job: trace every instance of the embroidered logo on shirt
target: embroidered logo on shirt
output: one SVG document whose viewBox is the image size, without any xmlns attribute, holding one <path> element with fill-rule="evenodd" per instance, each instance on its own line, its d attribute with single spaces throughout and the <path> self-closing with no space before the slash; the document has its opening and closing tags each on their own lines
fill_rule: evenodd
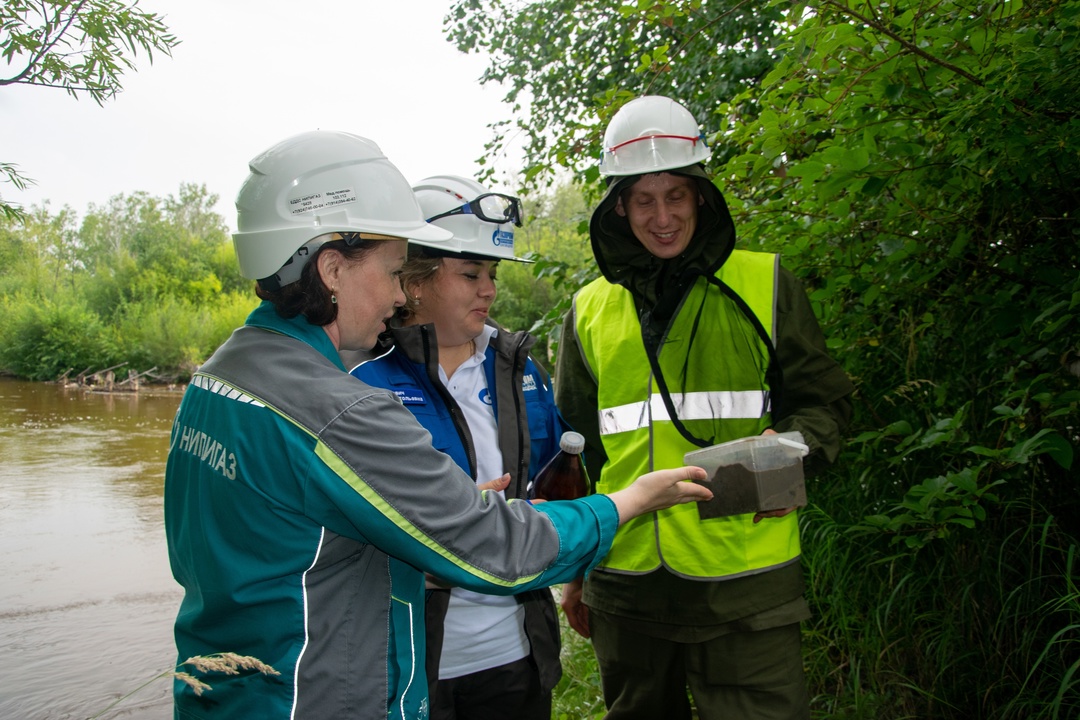
<svg viewBox="0 0 1080 720">
<path fill-rule="evenodd" d="M 524 376 L 522 388 L 524 392 L 537 391 L 537 384 L 534 375 L 530 373 L 530 374 Z"/>
<path fill-rule="evenodd" d="M 493 405 L 493 401 L 490 393 L 488 389 L 486 387 L 480 391 L 478 398 L 484 404 L 489 406 Z"/>
</svg>

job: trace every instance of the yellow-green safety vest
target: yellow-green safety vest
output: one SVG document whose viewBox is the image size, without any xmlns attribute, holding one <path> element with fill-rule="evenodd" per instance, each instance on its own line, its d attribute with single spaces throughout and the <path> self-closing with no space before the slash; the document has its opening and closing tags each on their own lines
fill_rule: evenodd
<svg viewBox="0 0 1080 720">
<path fill-rule="evenodd" d="M 684 465 L 683 455 L 699 447 L 684 438 L 671 421 L 649 365 L 631 292 L 600 278 L 581 289 L 575 299 L 576 331 L 583 356 L 597 382 L 600 433 L 608 460 L 597 479 L 597 492 L 607 493 L 623 488 L 645 472 Z M 771 425 L 764 376 L 769 355 L 763 342 L 731 300 L 705 278 L 697 278 L 662 340 L 659 362 L 680 420 L 693 435 L 719 443 L 760 433 Z M 679 575 L 699 579 L 724 579 L 760 572 L 795 561 L 800 553 L 797 513 L 754 524 L 752 514 L 701 520 L 694 502 L 636 518 L 620 526 L 612 549 L 599 567 L 616 572 L 641 575 L 662 566 Z M 771 338 L 775 337 L 775 301 L 779 260 L 777 255 L 735 250 L 716 275 L 745 301 Z M 687 356 L 692 335 L 692 355 Z"/>
</svg>

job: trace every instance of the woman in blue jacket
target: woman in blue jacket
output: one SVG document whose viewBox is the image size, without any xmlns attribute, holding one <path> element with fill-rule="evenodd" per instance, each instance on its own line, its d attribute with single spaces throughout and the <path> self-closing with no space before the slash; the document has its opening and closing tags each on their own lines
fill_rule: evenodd
<svg viewBox="0 0 1080 720">
<path fill-rule="evenodd" d="M 391 389 L 432 435 L 434 447 L 448 454 L 479 483 L 500 491 L 509 499 L 526 497 L 528 482 L 557 451 L 565 425 L 556 408 L 548 375 L 528 353 L 535 339 L 526 332 L 510 332 L 494 324 L 487 315 L 496 295 L 496 276 L 499 260 L 514 260 L 513 227 L 521 224 L 518 198 L 492 193 L 474 181 L 459 176 L 435 176 L 413 187 L 426 219 L 454 234 L 448 243 L 411 242 L 401 279 L 407 297 L 382 348 L 385 355 L 354 368 L 352 374 L 370 384 Z M 466 720 L 492 717 L 549 720 L 551 712 L 551 691 L 561 676 L 559 626 L 550 589 L 533 590 L 507 597 L 481 594 L 461 588 L 430 588 L 427 603 L 427 667 L 432 720 Z"/>
</svg>

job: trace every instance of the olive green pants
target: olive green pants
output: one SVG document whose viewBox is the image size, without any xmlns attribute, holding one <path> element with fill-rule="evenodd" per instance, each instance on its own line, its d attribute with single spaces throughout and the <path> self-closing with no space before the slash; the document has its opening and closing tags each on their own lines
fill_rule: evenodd
<svg viewBox="0 0 1080 720">
<path fill-rule="evenodd" d="M 705 642 L 680 643 L 635 632 L 621 625 L 617 616 L 590 609 L 590 631 L 599 666 L 608 720 L 687 720 L 692 717 L 687 688 L 692 696 L 699 720 L 809 720 L 809 702 L 801 654 L 800 628 L 798 623 L 761 631 L 730 633 Z"/>
</svg>

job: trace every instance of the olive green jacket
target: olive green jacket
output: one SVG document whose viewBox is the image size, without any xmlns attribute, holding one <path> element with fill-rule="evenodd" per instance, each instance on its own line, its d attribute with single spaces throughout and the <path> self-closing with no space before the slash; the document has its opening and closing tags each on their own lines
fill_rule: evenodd
<svg viewBox="0 0 1080 720">
<path fill-rule="evenodd" d="M 633 236 L 627 220 L 613 211 L 619 193 L 638 179 L 635 175 L 613 183 L 592 216 L 590 228 L 593 252 L 605 281 L 625 287 L 634 298 L 646 347 L 655 347 L 676 314 L 682 311 L 682 299 L 700 276 L 714 274 L 735 248 L 735 227 L 722 195 L 697 165 L 677 172 L 696 179 L 702 198 L 695 235 L 685 252 L 666 261 L 652 256 Z M 748 627 L 772 627 L 806 617 L 801 571 L 798 563 L 763 574 L 719 582 L 702 582 L 678 577 L 663 570 L 641 577 L 596 571 L 585 585 L 585 604 L 646 623 L 698 626 L 705 634 L 733 623 Z M 851 410 L 849 397 L 854 387 L 842 368 L 828 355 L 824 337 L 803 288 L 791 272 L 781 268 L 777 281 L 774 375 L 772 426 L 778 432 L 800 430 L 812 450 L 806 461 L 807 476 L 836 458 Z M 559 345 L 555 376 L 556 401 L 566 421 L 586 438 L 586 458 L 592 475 L 597 478 L 606 459 L 601 442 L 597 412 L 597 383 L 583 359 L 576 334 L 576 320 L 573 308 L 565 319 Z"/>
</svg>

